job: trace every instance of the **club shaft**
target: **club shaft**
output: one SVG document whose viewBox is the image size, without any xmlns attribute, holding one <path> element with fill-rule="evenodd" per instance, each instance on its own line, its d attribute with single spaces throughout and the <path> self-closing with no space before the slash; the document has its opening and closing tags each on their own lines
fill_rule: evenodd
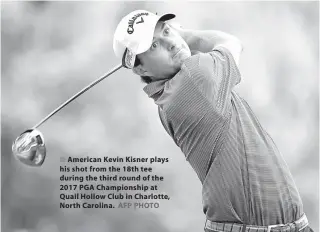
<svg viewBox="0 0 320 232">
<path fill-rule="evenodd" d="M 57 108 L 48 115 L 32 128 L 33 129 L 37 128 L 38 127 L 42 124 L 59 111 L 75 99 L 97 84 L 112 74 L 118 70 L 122 67 L 122 64 L 119 64 L 109 71 L 103 76 L 99 78 L 85 87 L 77 93 L 71 97 Z"/>
</svg>

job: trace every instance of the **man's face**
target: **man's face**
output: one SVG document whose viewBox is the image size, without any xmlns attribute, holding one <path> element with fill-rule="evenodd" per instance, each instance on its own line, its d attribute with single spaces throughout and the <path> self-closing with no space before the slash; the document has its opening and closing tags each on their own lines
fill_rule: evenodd
<svg viewBox="0 0 320 232">
<path fill-rule="evenodd" d="M 154 34 L 153 41 L 151 46 L 148 51 L 138 55 L 138 57 L 142 63 L 142 67 L 146 72 L 145 76 L 151 76 L 153 80 L 158 80 L 173 77 L 176 73 L 180 71 L 181 66 L 185 59 L 191 56 L 190 50 L 188 46 L 184 40 L 177 31 L 172 28 L 167 24 L 163 22 L 158 22 L 155 29 Z"/>
</svg>

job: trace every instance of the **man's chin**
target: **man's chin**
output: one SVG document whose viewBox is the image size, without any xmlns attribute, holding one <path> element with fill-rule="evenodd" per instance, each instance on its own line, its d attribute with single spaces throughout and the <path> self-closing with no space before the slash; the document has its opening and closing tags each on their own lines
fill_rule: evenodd
<svg viewBox="0 0 320 232">
<path fill-rule="evenodd" d="M 183 62 L 182 62 L 178 64 L 175 64 L 171 69 L 172 71 L 167 73 L 165 76 L 159 78 L 155 78 L 154 81 L 162 80 L 166 80 L 171 79 L 179 72 L 180 72 Z"/>
<path fill-rule="evenodd" d="M 181 69 L 181 65 L 180 68 L 174 69 L 176 70 L 171 73 L 166 75 L 167 76 L 163 78 L 163 80 L 168 79 L 172 79 Z"/>
<path fill-rule="evenodd" d="M 170 77 L 170 80 L 172 78 L 180 72 L 183 62 L 180 63 L 180 64 L 175 67 L 174 72 L 173 71 Z"/>
</svg>

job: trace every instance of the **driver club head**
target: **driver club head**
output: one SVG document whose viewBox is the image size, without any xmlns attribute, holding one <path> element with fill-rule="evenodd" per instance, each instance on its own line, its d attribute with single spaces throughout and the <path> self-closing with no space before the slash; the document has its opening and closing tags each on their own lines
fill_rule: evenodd
<svg viewBox="0 0 320 232">
<path fill-rule="evenodd" d="M 46 155 L 46 149 L 44 139 L 42 134 L 39 130 L 35 129 L 29 129 L 22 133 L 14 142 L 12 146 L 12 151 L 14 156 L 20 161 L 25 164 L 29 166 L 41 166 L 43 163 L 45 159 Z"/>
</svg>

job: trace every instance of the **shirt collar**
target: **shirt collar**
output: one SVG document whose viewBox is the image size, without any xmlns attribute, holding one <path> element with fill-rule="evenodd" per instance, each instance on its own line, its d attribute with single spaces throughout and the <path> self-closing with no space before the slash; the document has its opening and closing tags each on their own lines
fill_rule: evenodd
<svg viewBox="0 0 320 232">
<path fill-rule="evenodd" d="M 163 90 L 164 89 L 164 85 L 167 80 L 168 82 L 168 79 L 164 79 L 162 80 L 154 81 L 146 85 L 143 89 L 148 96 L 151 97 L 152 97 L 157 93 Z"/>
</svg>

